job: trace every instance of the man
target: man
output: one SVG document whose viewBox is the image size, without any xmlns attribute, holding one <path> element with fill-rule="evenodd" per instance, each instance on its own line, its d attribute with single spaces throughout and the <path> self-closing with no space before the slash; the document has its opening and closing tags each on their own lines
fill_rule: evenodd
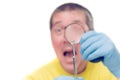
<svg viewBox="0 0 120 80">
<path fill-rule="evenodd" d="M 94 31 L 93 24 L 93 19 L 91 13 L 84 7 L 80 5 L 73 3 L 67 3 L 58 7 L 53 13 L 50 20 L 50 26 L 51 36 L 53 47 L 57 56 L 57 59 L 56 59 L 43 67 L 34 72 L 32 75 L 28 76 L 28 80 L 30 79 L 31 80 L 73 80 L 74 78 L 73 56 L 72 51 L 72 47 L 70 43 L 66 40 L 65 35 L 64 33 L 67 26 L 68 25 L 73 23 L 82 25 L 83 29 L 85 32 L 82 36 L 80 40 L 79 44 L 75 44 L 75 52 L 76 58 L 77 74 L 78 80 L 117 80 L 117 78 L 120 80 L 120 55 L 113 43 L 106 35 L 102 33 L 98 33 Z"/>
</svg>

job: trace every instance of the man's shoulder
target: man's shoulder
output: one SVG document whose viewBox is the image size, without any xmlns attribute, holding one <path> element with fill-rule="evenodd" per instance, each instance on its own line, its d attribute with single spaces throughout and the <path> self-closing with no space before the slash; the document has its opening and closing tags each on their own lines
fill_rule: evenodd
<svg viewBox="0 0 120 80">
<path fill-rule="evenodd" d="M 54 59 L 48 63 L 42 66 L 37 70 L 40 71 L 38 70 L 42 71 L 43 70 L 55 68 L 55 65 L 58 65 L 59 63 L 58 59 L 56 58 Z"/>
<path fill-rule="evenodd" d="M 34 79 L 37 80 L 45 75 L 46 75 L 47 72 L 52 72 L 52 70 L 54 70 L 56 65 L 59 65 L 59 62 L 57 58 L 55 58 L 55 59 L 46 64 L 45 64 L 34 71 L 29 75 L 28 75 L 26 80 L 31 80 L 32 78 L 36 78 L 38 79 Z"/>
<path fill-rule="evenodd" d="M 54 59 L 48 63 L 43 65 L 44 66 L 39 67 L 38 69 L 33 72 L 36 73 L 42 73 L 46 71 L 48 71 L 53 68 L 55 68 L 55 65 L 58 65 L 59 63 L 56 57 L 55 59 Z"/>
</svg>

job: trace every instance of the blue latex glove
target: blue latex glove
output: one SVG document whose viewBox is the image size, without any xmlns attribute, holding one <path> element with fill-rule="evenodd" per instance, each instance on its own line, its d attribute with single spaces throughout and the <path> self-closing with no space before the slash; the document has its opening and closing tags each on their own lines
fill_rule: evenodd
<svg viewBox="0 0 120 80">
<path fill-rule="evenodd" d="M 82 36 L 82 37 L 80 41 L 81 49 L 80 51 L 82 55 L 82 58 L 85 60 L 92 61 L 90 62 L 94 62 L 98 61 L 97 62 L 101 60 L 105 66 L 107 66 L 110 71 L 117 77 L 120 78 L 120 54 L 117 50 L 115 46 L 111 40 L 104 34 L 102 33 L 98 33 L 94 31 L 90 31 L 86 33 Z"/>
<path fill-rule="evenodd" d="M 56 80 L 75 80 L 74 77 L 66 76 L 60 76 L 60 77 L 53 79 Z M 78 80 L 84 80 L 84 79 L 80 77 L 78 78 L 76 79 Z"/>
</svg>

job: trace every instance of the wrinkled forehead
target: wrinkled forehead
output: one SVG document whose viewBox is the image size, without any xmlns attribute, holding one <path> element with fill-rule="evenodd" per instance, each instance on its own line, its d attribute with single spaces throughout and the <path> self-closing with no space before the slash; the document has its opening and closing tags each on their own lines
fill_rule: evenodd
<svg viewBox="0 0 120 80">
<path fill-rule="evenodd" d="M 84 11 L 80 10 L 66 10 L 64 11 L 57 11 L 53 14 L 51 23 L 52 25 L 57 24 L 62 22 L 67 23 L 69 23 L 69 21 L 73 21 L 77 21 L 81 23 L 86 23 L 86 17 Z M 72 22 L 70 22 L 70 23 L 71 23 Z"/>
</svg>

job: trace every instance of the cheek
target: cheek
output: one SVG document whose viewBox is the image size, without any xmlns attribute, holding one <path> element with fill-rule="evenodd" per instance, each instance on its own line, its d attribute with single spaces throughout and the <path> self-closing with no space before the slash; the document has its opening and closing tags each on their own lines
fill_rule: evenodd
<svg viewBox="0 0 120 80">
<path fill-rule="evenodd" d="M 80 44 L 76 44 L 75 47 L 75 48 L 77 51 L 78 53 L 80 50 Z"/>
<path fill-rule="evenodd" d="M 57 39 L 53 39 L 52 41 L 54 48 L 57 48 L 59 44 L 59 41 Z"/>
<path fill-rule="evenodd" d="M 75 47 L 76 50 L 80 57 L 81 56 L 82 56 L 80 52 L 80 44 L 76 44 Z"/>
<path fill-rule="evenodd" d="M 52 43 L 55 50 L 57 53 L 60 49 L 61 45 L 61 39 L 58 37 L 54 36 L 50 37 L 52 38 Z"/>
<path fill-rule="evenodd" d="M 89 27 L 86 25 L 84 26 L 85 32 L 88 32 L 89 31 Z"/>
</svg>

